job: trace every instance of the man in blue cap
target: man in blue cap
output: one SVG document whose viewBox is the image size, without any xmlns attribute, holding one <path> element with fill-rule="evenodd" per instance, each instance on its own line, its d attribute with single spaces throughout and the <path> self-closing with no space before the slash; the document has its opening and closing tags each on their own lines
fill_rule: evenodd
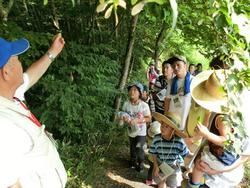
<svg viewBox="0 0 250 188">
<path fill-rule="evenodd" d="M 43 188 L 47 187 L 60 188 L 65 187 L 67 177 L 66 172 L 58 154 L 52 137 L 45 129 L 45 128 L 21 101 L 23 98 L 25 90 L 26 91 L 37 82 L 46 71 L 55 58 L 62 50 L 65 43 L 63 37 L 59 34 L 55 36 L 55 37 L 51 46 L 44 56 L 43 56 L 29 67 L 25 73 L 23 73 L 22 65 L 18 58 L 18 56 L 26 51 L 29 47 L 29 43 L 26 39 L 22 39 L 10 42 L 0 37 L 0 146 L 1 150 L 0 161 L 0 188 Z"/>
</svg>

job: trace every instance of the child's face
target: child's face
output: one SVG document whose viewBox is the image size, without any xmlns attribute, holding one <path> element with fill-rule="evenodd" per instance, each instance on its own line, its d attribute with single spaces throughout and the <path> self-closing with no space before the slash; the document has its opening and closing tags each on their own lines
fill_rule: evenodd
<svg viewBox="0 0 250 188">
<path fill-rule="evenodd" d="M 168 64 L 165 64 L 162 68 L 164 77 L 165 76 L 166 77 L 170 75 L 173 75 L 173 70 L 171 65 L 167 63 Z"/>
<path fill-rule="evenodd" d="M 129 91 L 129 95 L 131 100 L 138 100 L 140 95 L 140 94 L 136 86 L 132 86 Z"/>
<path fill-rule="evenodd" d="M 163 137 L 164 138 L 168 140 L 170 140 L 172 137 L 174 133 L 174 129 L 167 124 L 163 122 L 161 122 L 161 133 Z"/>
</svg>

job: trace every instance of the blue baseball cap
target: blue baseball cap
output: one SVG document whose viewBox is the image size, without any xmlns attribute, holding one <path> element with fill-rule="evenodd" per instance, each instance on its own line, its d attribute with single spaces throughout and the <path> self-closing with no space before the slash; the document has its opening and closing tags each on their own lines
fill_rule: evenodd
<svg viewBox="0 0 250 188">
<path fill-rule="evenodd" d="M 29 41 L 25 39 L 21 39 L 11 42 L 4 40 L 6 39 L 0 38 L 0 69 L 7 63 L 10 57 L 19 55 L 23 53 L 28 50 L 29 46 Z"/>
<path fill-rule="evenodd" d="M 127 88 L 128 90 L 129 91 L 134 85 L 138 90 L 141 95 L 143 92 L 143 85 L 142 84 L 138 82 L 134 82 L 134 83 L 129 84 Z"/>
</svg>

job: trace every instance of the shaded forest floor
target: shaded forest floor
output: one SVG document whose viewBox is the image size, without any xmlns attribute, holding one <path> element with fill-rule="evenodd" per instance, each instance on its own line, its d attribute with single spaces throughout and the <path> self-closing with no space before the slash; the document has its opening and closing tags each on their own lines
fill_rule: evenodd
<svg viewBox="0 0 250 188">
<path fill-rule="evenodd" d="M 109 154 L 109 158 L 106 158 L 106 162 L 104 162 L 105 174 L 101 177 L 97 178 L 95 183 L 94 183 L 93 187 L 98 188 L 129 188 L 133 187 L 138 188 L 149 188 L 153 186 L 148 186 L 144 183 L 146 179 L 147 175 L 147 171 L 149 167 L 148 165 L 145 165 L 144 171 L 140 173 L 135 170 L 136 169 L 131 169 L 129 166 L 129 151 L 127 147 L 125 146 L 121 146 L 123 147 L 116 148 L 112 148 Z"/>
</svg>

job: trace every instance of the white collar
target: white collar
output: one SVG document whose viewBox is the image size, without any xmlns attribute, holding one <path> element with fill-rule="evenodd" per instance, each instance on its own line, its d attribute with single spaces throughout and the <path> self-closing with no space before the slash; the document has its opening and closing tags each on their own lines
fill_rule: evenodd
<svg viewBox="0 0 250 188">
<path fill-rule="evenodd" d="M 0 108 L 7 108 L 18 113 L 23 115 L 28 116 L 30 115 L 30 111 L 29 110 L 24 108 L 20 105 L 14 101 L 12 101 L 8 99 L 1 96 L 0 97 Z"/>
</svg>

